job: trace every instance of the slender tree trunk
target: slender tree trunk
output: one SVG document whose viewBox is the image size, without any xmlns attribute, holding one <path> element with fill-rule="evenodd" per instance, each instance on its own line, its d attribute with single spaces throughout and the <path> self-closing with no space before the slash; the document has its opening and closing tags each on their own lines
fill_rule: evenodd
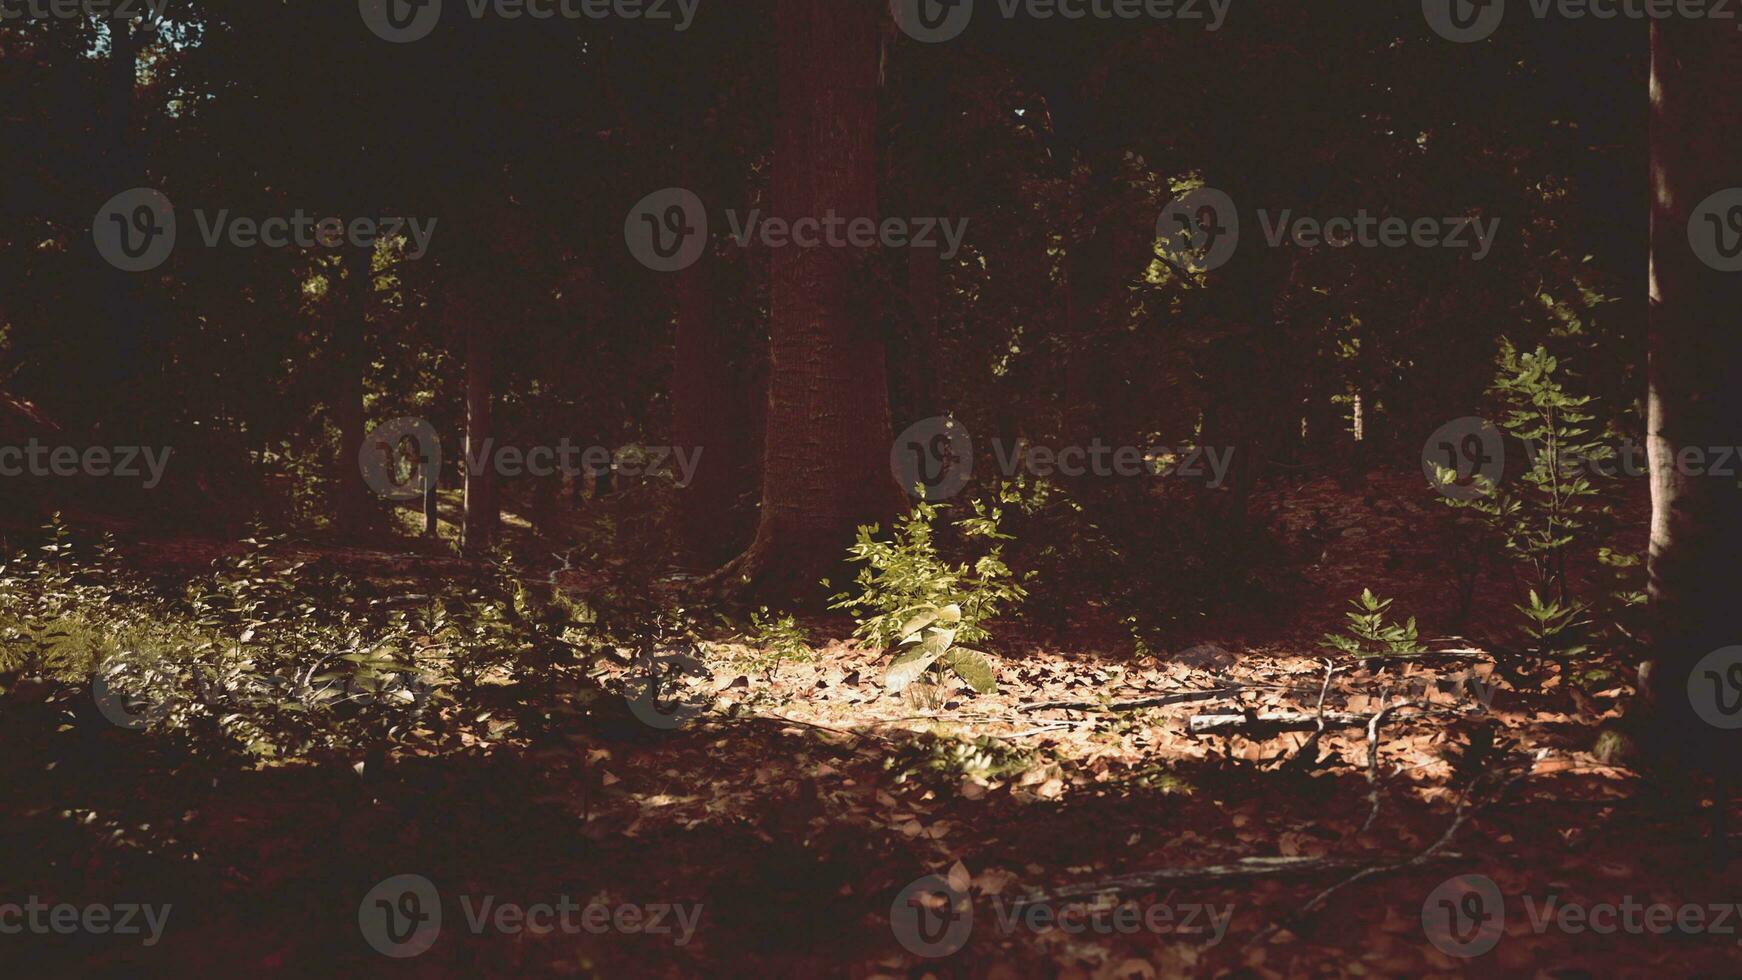
<svg viewBox="0 0 1742 980">
<path fill-rule="evenodd" d="M 347 534 L 364 530 L 368 520 L 370 492 L 359 469 L 358 458 L 365 437 L 364 376 L 367 361 L 365 341 L 370 299 L 373 292 L 373 249 L 352 248 L 344 256 L 344 282 L 339 286 L 344 299 L 333 324 L 334 366 L 333 420 L 339 431 L 340 441 L 336 472 L 337 499 L 335 506 L 338 527 Z"/>
<path fill-rule="evenodd" d="M 862 255 L 846 249 L 783 247 L 773 250 L 770 370 L 761 511 L 756 535 L 748 550 L 719 574 L 719 581 L 774 599 L 816 596 L 818 579 L 837 568 L 858 524 L 888 523 L 904 500 L 888 465 L 892 435 L 883 340 L 856 295 Z M 876 217 L 876 91 L 885 5 L 871 0 L 780 0 L 777 18 L 780 91 L 771 210 L 782 219 L 822 218 L 830 211 L 845 219 Z"/>
<path fill-rule="evenodd" d="M 1711 228 L 1696 217 L 1696 209 L 1710 194 L 1742 184 L 1742 90 L 1735 81 L 1742 68 L 1742 34 L 1718 21 L 1672 19 L 1652 22 L 1651 129 L 1651 235 L 1649 281 L 1649 386 L 1647 444 L 1652 496 L 1649 592 L 1655 626 L 1653 656 L 1641 672 L 1647 723 L 1646 750 L 1660 756 L 1679 756 L 1702 767 L 1735 770 L 1742 732 L 1722 729 L 1702 719 L 1695 666 L 1711 652 L 1742 643 L 1742 623 L 1736 615 L 1736 563 L 1742 552 L 1742 494 L 1736 477 L 1697 473 L 1676 459 L 1684 450 L 1704 450 L 1742 444 L 1742 272 L 1716 271 L 1690 248 L 1690 220 L 1697 235 L 1738 237 L 1732 228 Z M 1718 684 L 1734 684 L 1719 670 Z"/>
<path fill-rule="evenodd" d="M 482 310 L 468 305 L 462 307 L 466 343 L 466 407 L 465 466 L 462 547 L 467 554 L 477 554 L 490 548 L 496 541 L 499 519 L 496 475 L 494 469 L 495 436 L 493 414 L 493 353 L 488 332 L 480 321 Z"/>
<path fill-rule="evenodd" d="M 439 495 L 440 471 L 438 467 L 429 467 L 428 478 L 423 488 L 423 498 L 424 536 L 431 538 L 439 537 Z"/>
<path fill-rule="evenodd" d="M 91 376 L 100 380 L 87 417 L 77 420 L 78 424 L 96 423 L 128 430 L 141 421 L 128 406 L 139 398 L 143 337 L 147 329 L 136 274 L 106 269 L 101 314 L 87 333 Z M 145 174 L 133 133 L 133 103 L 139 52 L 144 42 L 143 30 L 126 17 L 109 18 L 110 46 L 102 124 L 110 140 L 106 162 L 92 171 L 92 208 L 122 190 L 144 183 Z M 144 433 L 133 431 L 116 438 L 141 439 Z"/>
</svg>

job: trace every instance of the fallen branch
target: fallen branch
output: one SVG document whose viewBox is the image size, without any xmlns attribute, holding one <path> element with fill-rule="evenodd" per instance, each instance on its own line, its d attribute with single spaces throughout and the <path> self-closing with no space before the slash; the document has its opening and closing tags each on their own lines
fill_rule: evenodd
<svg viewBox="0 0 1742 980">
<path fill-rule="evenodd" d="M 1363 862 L 1347 857 L 1270 857 L 1246 857 L 1233 863 L 1189 868 L 1173 868 L 1134 873 L 1101 880 L 1070 885 L 1051 891 L 1034 893 L 1014 901 L 1015 906 L 1065 902 L 1109 894 L 1132 894 L 1184 887 L 1215 887 L 1266 878 L 1301 876 L 1345 871 L 1362 867 Z M 1442 860 L 1453 860 L 1461 856 L 1447 853 L 1436 856 Z"/>
<path fill-rule="evenodd" d="M 1259 713 L 1249 711 L 1242 713 L 1203 714 L 1190 716 L 1187 730 L 1192 734 L 1241 734 L 1249 737 L 1262 738 L 1282 733 L 1298 731 L 1317 731 L 1322 723 L 1325 728 L 1367 728 L 1373 717 L 1368 715 L 1345 712 L 1306 713 L 1286 711 Z M 1408 716 L 1412 718 L 1461 714 L 1455 711 L 1424 711 Z"/>
<path fill-rule="evenodd" d="M 1027 712 L 1050 710 L 1091 710 L 1124 711 L 1235 696 L 1248 685 L 1233 684 L 1225 688 L 1199 691 L 1187 691 L 1121 702 L 1079 701 L 1053 701 L 1021 706 L 1020 711 Z"/>
<path fill-rule="evenodd" d="M 1410 654 L 1397 654 L 1383 653 L 1353 659 L 1348 666 L 1384 667 L 1397 664 L 1435 660 L 1479 660 L 1493 662 L 1499 662 L 1493 651 L 1471 646 L 1464 646 L 1433 650 L 1427 650 Z"/>
</svg>

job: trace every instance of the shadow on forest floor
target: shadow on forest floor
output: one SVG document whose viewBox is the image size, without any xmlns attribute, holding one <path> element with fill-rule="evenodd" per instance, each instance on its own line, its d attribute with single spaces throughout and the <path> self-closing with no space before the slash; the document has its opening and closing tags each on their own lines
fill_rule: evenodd
<svg viewBox="0 0 1742 980">
<path fill-rule="evenodd" d="M 1188 658 L 1120 661 L 1097 651 L 1046 648 L 999 663 L 999 692 L 978 697 L 954 687 L 884 691 L 877 657 L 837 638 L 768 674 L 730 643 L 717 644 L 684 695 L 706 709 L 672 730 L 642 724 L 611 692 L 629 680 L 608 664 L 590 684 L 486 684 L 431 735 L 382 756 L 264 765 L 197 755 L 170 734 L 122 730 L 98 716 L 88 688 L 24 679 L 1 695 L 1 902 L 170 905 L 158 942 L 122 935 L 0 934 L 0 960 L 48 975 L 229 974 L 275 969 L 329 975 L 1096 976 L 1370 974 L 1629 974 L 1733 972 L 1740 866 L 1711 861 L 1699 786 L 1668 793 L 1590 752 L 1594 736 L 1630 692 L 1624 679 L 1579 696 L 1557 663 L 1503 670 L 1480 648 L 1419 662 L 1347 664 L 1331 678 L 1297 622 L 1257 642 L 1235 630 Z M 370 948 L 372 921 L 441 909 L 428 951 L 398 960 Z M 1423 921 L 1464 901 L 1451 878 L 1484 875 L 1500 898 L 1465 933 L 1428 935 Z M 933 874 L 964 897 L 951 933 L 910 886 Z M 435 890 L 429 904 L 375 906 L 380 882 L 417 874 Z M 569 901 L 573 928 L 534 932 L 512 911 Z M 1324 570 L 1325 611 L 1340 615 L 1342 581 L 1370 569 Z M 1250 718 L 1292 713 L 1310 720 L 1291 731 L 1252 731 Z M 1664 927 L 1650 908 L 1701 911 L 1704 925 Z M 1193 715 L 1222 715 L 1220 734 L 1191 734 Z M 1489 940 L 1480 959 L 1458 957 L 1458 939 Z M 1613 905 L 1623 916 L 1613 931 L 1590 928 Z"/>
<path fill-rule="evenodd" d="M 1365 732 L 1330 735 L 1319 746 L 1332 754 L 1314 775 L 1279 768 L 1302 735 L 1262 741 L 1178 733 L 1193 706 L 1134 712 L 1051 710 L 998 718 L 946 709 L 872 722 L 867 704 L 837 706 L 855 725 L 765 692 L 673 730 L 617 739 L 581 729 L 526 737 L 461 734 L 452 752 L 396 756 L 372 773 L 338 763 L 242 769 L 188 756 L 159 736 L 83 725 L 23 738 L 24 712 L 8 711 L 5 893 L 71 903 L 134 901 L 173 906 L 160 942 L 148 948 L 118 937 L 6 937 L 11 963 L 51 973 L 157 970 L 222 974 L 262 968 L 431 976 L 504 973 L 902 975 L 926 963 L 903 948 L 891 926 L 891 903 L 911 881 L 960 866 L 976 917 L 964 949 L 937 967 L 1030 976 L 1071 969 L 1111 977 L 1242 968 L 1291 975 L 1354 956 L 1379 973 L 1455 971 L 1463 964 L 1428 943 L 1420 919 L 1430 891 L 1456 873 L 1487 874 L 1507 897 L 1505 935 L 1487 960 L 1508 972 L 1640 970 L 1676 963 L 1686 973 L 1720 973 L 1735 955 L 1733 936 L 1535 931 L 1530 902 L 1723 905 L 1734 900 L 1737 877 L 1706 859 L 1691 807 L 1641 793 L 1639 780 L 1568 745 L 1568 716 L 1547 697 L 1499 696 L 1484 719 L 1429 719 L 1402 713 L 1381 734 L 1378 805 L 1365 771 Z M 1242 946 L 1350 871 L 1173 886 L 1120 885 L 1135 914 L 1164 907 L 1171 926 L 1099 933 L 1012 924 L 1014 898 L 1148 871 L 1222 866 L 1250 857 L 1348 856 L 1356 866 L 1381 866 L 1427 851 L 1454 823 L 1459 768 L 1526 764 L 1533 770 L 1501 797 L 1484 798 L 1437 861 L 1353 884 L 1296 925 L 1247 950 Z M 501 903 L 701 907 L 693 933 L 516 934 L 468 922 L 486 895 Z M 376 883 L 401 873 L 426 876 L 441 893 L 441 936 L 426 954 L 396 962 L 372 952 L 359 931 L 359 906 Z M 1462 760 L 1488 717 L 1499 723 L 1489 760 Z M 1299 691 L 1255 697 L 1266 708 L 1301 702 Z M 1231 909 L 1219 938 L 1209 913 Z M 1310 687 L 1316 665 L 1300 663 L 1298 680 Z M 843 678 L 824 691 L 864 691 Z M 1365 694 L 1331 697 L 1341 711 Z"/>
</svg>

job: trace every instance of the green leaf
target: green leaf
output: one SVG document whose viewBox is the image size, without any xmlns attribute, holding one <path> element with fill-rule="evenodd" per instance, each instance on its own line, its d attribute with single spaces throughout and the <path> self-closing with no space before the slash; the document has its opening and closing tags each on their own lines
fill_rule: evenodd
<svg viewBox="0 0 1742 980">
<path fill-rule="evenodd" d="M 940 631 L 929 633 L 922 642 L 900 653 L 885 672 L 884 682 L 886 689 L 893 693 L 900 691 L 917 679 L 939 659 L 949 649 L 954 637 L 954 631 Z"/>
<path fill-rule="evenodd" d="M 942 665 L 953 670 L 977 693 L 987 694 L 996 691 L 996 678 L 994 668 L 989 658 L 982 652 L 966 648 L 958 647 L 949 650 L 938 662 Z"/>
<path fill-rule="evenodd" d="M 921 632 L 928 626 L 939 620 L 943 613 L 938 607 L 927 608 L 905 621 L 900 628 L 899 633 L 898 645 L 905 645 L 919 640 Z"/>
</svg>

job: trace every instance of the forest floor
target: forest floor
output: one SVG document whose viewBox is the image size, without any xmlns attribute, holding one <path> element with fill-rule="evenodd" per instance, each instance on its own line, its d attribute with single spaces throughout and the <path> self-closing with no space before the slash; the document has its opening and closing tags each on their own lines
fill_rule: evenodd
<svg viewBox="0 0 1742 980">
<path fill-rule="evenodd" d="M 850 644 L 848 621 L 810 622 L 816 657 L 768 669 L 746 648 L 717 643 L 685 691 L 702 710 L 671 731 L 633 722 L 601 726 L 501 683 L 499 710 L 452 719 L 430 743 L 365 768 L 295 765 L 216 769 L 167 752 L 145 734 L 117 729 L 41 751 L 57 764 L 25 775 L 18 760 L 38 750 L 8 732 L 10 789 L 0 811 L 0 902 L 34 894 L 72 903 L 129 900 L 173 906 L 160 940 L 0 935 L 0 963 L 49 974 L 230 976 L 278 969 L 296 975 L 907 976 L 1574 976 L 1737 975 L 1742 863 L 1714 861 L 1698 792 L 1669 793 L 1590 752 L 1597 731 L 1630 692 L 1625 679 L 1582 687 L 1556 663 L 1517 669 L 1470 639 L 1436 638 L 1434 658 L 1327 666 L 1316 643 L 1364 584 L 1423 614 L 1424 636 L 1438 636 L 1448 588 L 1416 514 L 1382 483 L 1349 489 L 1318 480 L 1261 502 L 1273 522 L 1313 521 L 1325 543 L 1287 617 L 1217 622 L 1198 645 L 1162 661 L 1063 648 L 1044 637 L 1024 638 L 1024 655 L 1000 660 L 995 695 L 938 687 L 885 692 L 878 655 Z M 441 929 L 422 956 L 392 960 L 371 949 L 360 928 L 375 884 L 404 873 L 425 876 L 440 893 Z M 533 933 L 513 918 L 473 922 L 488 895 L 494 907 L 597 903 L 615 910 L 614 926 Z M 1191 716 L 1289 711 L 1326 730 L 1191 734 Z M 944 917 L 922 881 L 958 894 L 954 917 Z M 1465 890 L 1487 880 L 1500 897 L 1474 906 Z"/>
</svg>

